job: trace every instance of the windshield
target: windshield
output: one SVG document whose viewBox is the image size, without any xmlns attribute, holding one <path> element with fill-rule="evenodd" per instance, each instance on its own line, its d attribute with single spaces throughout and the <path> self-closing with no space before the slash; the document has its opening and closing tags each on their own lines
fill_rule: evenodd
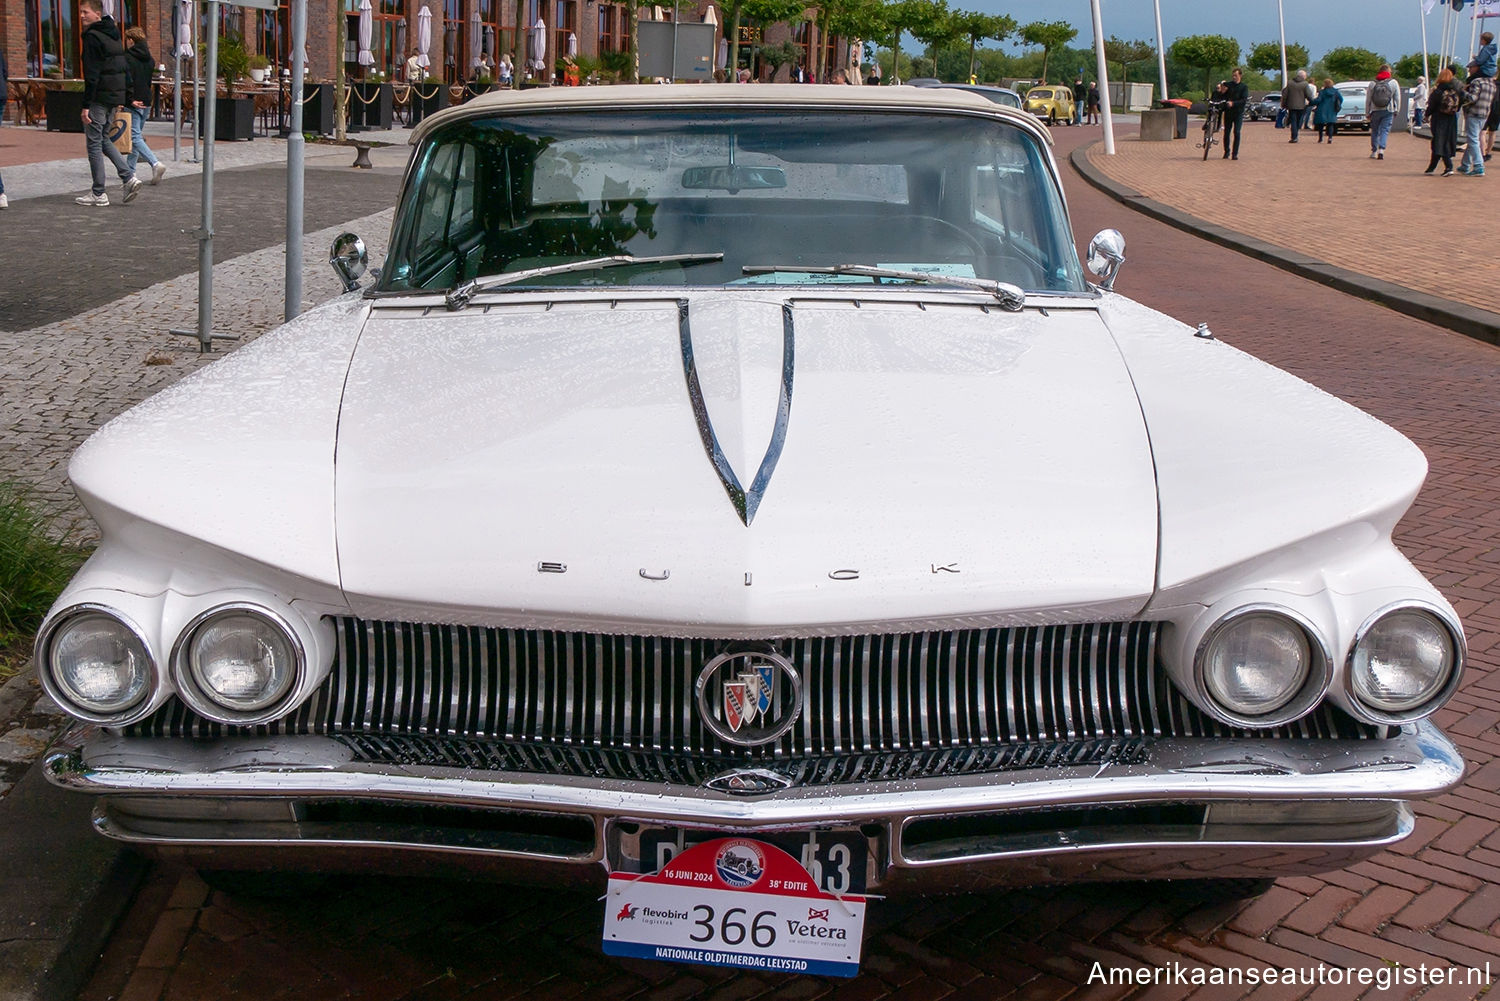
<svg viewBox="0 0 1500 1001">
<path fill-rule="evenodd" d="M 928 113 L 791 110 L 771 111 L 684 110 L 552 112 L 460 121 L 434 132 L 422 146 L 400 210 L 381 291 L 440 291 L 474 280 L 539 269 L 545 273 L 504 285 L 509 290 L 568 285 L 678 285 L 871 283 L 870 277 L 808 273 L 796 269 L 847 263 L 1007 282 L 1031 291 L 1087 291 L 1047 159 L 1037 140 L 1016 125 L 986 118 Z M 652 261 L 560 272 L 552 266 L 624 254 L 639 258 L 722 253 L 722 260 Z M 775 264 L 772 272 L 745 274 L 745 270 Z"/>
</svg>

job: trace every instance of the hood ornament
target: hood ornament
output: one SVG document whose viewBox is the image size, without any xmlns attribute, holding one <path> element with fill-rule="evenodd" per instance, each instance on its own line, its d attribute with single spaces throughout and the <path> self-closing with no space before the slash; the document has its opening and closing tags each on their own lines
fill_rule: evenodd
<svg viewBox="0 0 1500 1001">
<path fill-rule="evenodd" d="M 782 451 L 788 425 L 793 382 L 794 330 L 791 304 L 783 303 L 783 360 L 778 405 L 774 428 L 766 452 L 748 489 L 744 487 L 720 445 L 711 423 L 694 359 L 690 326 L 688 300 L 678 300 L 680 342 L 687 386 L 700 436 L 710 459 L 736 510 L 747 527 L 751 524 Z"/>
</svg>

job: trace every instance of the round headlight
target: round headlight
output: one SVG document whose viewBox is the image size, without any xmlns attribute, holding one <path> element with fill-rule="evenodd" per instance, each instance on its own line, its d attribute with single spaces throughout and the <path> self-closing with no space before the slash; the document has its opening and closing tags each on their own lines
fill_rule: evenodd
<svg viewBox="0 0 1500 1001">
<path fill-rule="evenodd" d="M 231 715 L 226 721 L 240 722 L 239 716 L 252 715 L 277 705 L 290 693 L 298 677 L 300 647 L 286 628 L 266 615 L 242 607 L 212 611 L 189 628 L 187 640 L 179 654 L 179 669 L 185 668 L 183 695 L 201 696 Z M 204 705 L 193 706 L 211 717 L 224 715 Z"/>
<path fill-rule="evenodd" d="M 1208 695 L 1226 714 L 1238 721 L 1257 722 L 1291 703 L 1305 687 L 1314 666 L 1315 652 L 1304 629 L 1284 616 L 1270 611 L 1254 611 L 1226 618 L 1209 634 L 1199 658 L 1202 682 Z"/>
<path fill-rule="evenodd" d="M 86 611 L 61 621 L 49 638 L 46 648 L 46 666 L 61 700 L 94 717 L 117 717 L 141 703 L 150 689 L 152 672 L 150 657 L 142 640 L 127 624 L 101 611 Z"/>
<path fill-rule="evenodd" d="M 1424 610 L 1408 607 L 1385 613 L 1361 632 L 1350 655 L 1350 681 L 1356 698 L 1367 707 L 1381 713 L 1406 714 L 1433 701 L 1453 680 L 1459 659 L 1457 645 L 1448 627 L 1434 615 Z"/>
</svg>

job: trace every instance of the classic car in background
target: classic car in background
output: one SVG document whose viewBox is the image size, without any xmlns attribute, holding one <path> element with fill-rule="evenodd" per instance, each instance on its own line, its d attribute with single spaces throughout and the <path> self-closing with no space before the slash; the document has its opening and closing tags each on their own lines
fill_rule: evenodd
<svg viewBox="0 0 1500 1001">
<path fill-rule="evenodd" d="M 1249 103 L 1246 113 L 1252 121 L 1267 120 L 1275 120 L 1281 111 L 1281 99 L 1279 94 L 1274 93 L 1266 95 L 1260 99 Z"/>
<path fill-rule="evenodd" d="M 1031 116 L 952 89 L 762 86 L 547 89 L 484 97 L 421 123 L 379 279 L 275 330 L 112 421 L 74 455 L 69 474 L 104 541 L 52 610 L 36 642 L 37 667 L 48 692 L 76 719 L 46 758 L 52 781 L 95 796 L 100 833 L 216 868 L 461 866 L 545 882 L 653 872 L 688 845 L 734 835 L 730 878 L 763 872 L 759 845 L 784 846 L 830 892 L 894 892 L 1081 879 L 1261 877 L 1338 868 L 1396 843 L 1413 829 L 1412 803 L 1455 786 L 1464 763 L 1428 717 L 1458 688 L 1465 640 L 1452 608 L 1393 545 L 1390 533 L 1423 484 L 1427 463 L 1411 442 L 1371 417 L 1213 337 L 1110 292 L 1125 246 L 1108 230 L 1091 245 L 1092 285 L 1079 262 L 1047 133 Z M 352 236 L 336 255 L 351 284 L 364 260 Z"/>
<path fill-rule="evenodd" d="M 912 86 L 927 87 L 934 87 L 967 91 L 978 94 L 997 104 L 1014 108 L 1023 108 L 1023 99 L 1020 93 L 1009 88 L 980 84 L 948 83 L 933 79 L 924 78 L 911 81 Z"/>
<path fill-rule="evenodd" d="M 1075 104 L 1071 88 L 1065 85 L 1043 85 L 1030 88 L 1025 94 L 1025 110 L 1054 126 L 1060 121 L 1071 126 L 1073 122 Z"/>
</svg>

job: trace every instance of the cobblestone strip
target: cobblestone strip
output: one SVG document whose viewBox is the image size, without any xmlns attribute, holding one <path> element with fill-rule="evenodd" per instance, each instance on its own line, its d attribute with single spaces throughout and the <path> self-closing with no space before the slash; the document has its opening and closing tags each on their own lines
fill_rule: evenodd
<svg viewBox="0 0 1500 1001">
<path fill-rule="evenodd" d="M 110 418 L 280 324 L 284 308 L 284 243 L 218 264 L 214 270 L 215 329 L 239 333 L 241 341 L 218 342 L 215 355 L 199 355 L 196 341 L 167 333 L 170 328 L 194 328 L 197 314 L 197 274 L 185 274 L 64 321 L 24 331 L 0 333 L 0 478 L 30 485 L 82 542 L 96 538 L 95 528 L 73 496 L 66 479 L 67 459 L 80 443 Z M 0 797 L 5 794 L 39 755 L 65 720 L 59 708 L 43 695 L 31 669 L 0 685 Z M 304 305 L 309 307 L 339 294 L 342 286 L 325 261 L 329 244 L 344 229 L 362 233 L 373 261 L 383 258 L 393 210 L 387 210 L 307 235 L 304 240 Z"/>
</svg>

